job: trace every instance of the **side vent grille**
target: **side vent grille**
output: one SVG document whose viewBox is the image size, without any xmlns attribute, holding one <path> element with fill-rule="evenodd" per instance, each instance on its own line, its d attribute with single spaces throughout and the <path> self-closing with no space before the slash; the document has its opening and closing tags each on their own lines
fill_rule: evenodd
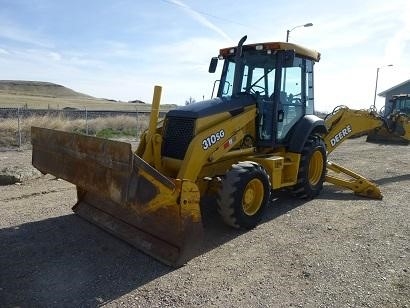
<svg viewBox="0 0 410 308">
<path fill-rule="evenodd" d="M 168 157 L 183 160 L 188 147 L 190 143 L 194 136 L 195 120 L 190 118 L 172 117 L 167 117 L 166 119 L 163 144 L 162 149 L 162 155 Z"/>
</svg>

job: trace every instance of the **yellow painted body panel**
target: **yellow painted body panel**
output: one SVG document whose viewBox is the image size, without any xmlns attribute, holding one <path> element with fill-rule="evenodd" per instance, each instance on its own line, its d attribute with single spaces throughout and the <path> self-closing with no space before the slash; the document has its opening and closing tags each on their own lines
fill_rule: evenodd
<svg viewBox="0 0 410 308">
<path fill-rule="evenodd" d="M 248 159 L 256 162 L 264 167 L 267 171 L 270 177 L 272 189 L 278 189 L 289 186 L 295 185 L 297 180 L 298 171 L 300 160 L 300 154 L 288 152 L 286 153 L 278 153 L 275 155 L 271 155 L 257 156 L 251 157 Z"/>
<path fill-rule="evenodd" d="M 236 147 L 242 140 L 236 136 L 239 134 L 244 134 L 244 129 L 249 123 L 254 121 L 256 116 L 256 109 L 254 106 L 245 109 L 245 111 L 238 115 L 230 118 L 225 121 L 208 128 L 196 134 L 196 135 L 191 142 L 186 152 L 184 160 L 181 165 L 177 178 L 184 179 L 196 180 L 201 170 L 206 164 L 221 158 L 223 154 Z M 224 131 L 224 136 L 211 147 L 208 149 L 203 149 L 203 140 L 208 136 L 222 130 Z"/>
</svg>

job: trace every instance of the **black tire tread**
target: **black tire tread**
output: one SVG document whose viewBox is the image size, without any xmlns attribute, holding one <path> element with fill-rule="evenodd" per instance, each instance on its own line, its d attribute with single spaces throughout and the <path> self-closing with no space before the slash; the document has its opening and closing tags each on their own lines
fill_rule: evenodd
<svg viewBox="0 0 410 308">
<path fill-rule="evenodd" d="M 260 165 L 251 161 L 247 161 L 232 165 L 232 168 L 228 171 L 223 180 L 217 199 L 217 205 L 218 212 L 225 223 L 230 226 L 236 228 L 243 228 L 250 229 L 254 227 L 261 218 L 265 208 L 266 208 L 266 204 L 263 204 L 259 212 L 255 214 L 251 222 L 245 221 L 241 218 L 241 213 L 239 212 L 238 197 L 243 192 L 238 192 L 239 187 L 243 186 L 247 178 L 247 174 L 254 172 L 260 173 L 266 180 L 268 186 L 265 198 L 266 203 L 269 201 L 270 187 L 269 177 L 264 168 Z"/>
<path fill-rule="evenodd" d="M 326 150 L 324 142 L 320 136 L 315 135 L 311 135 L 306 142 L 303 149 L 301 153 L 301 160 L 299 166 L 298 177 L 296 185 L 292 189 L 292 194 L 298 198 L 303 199 L 311 199 L 315 197 L 319 194 L 323 187 L 323 183 L 325 178 L 326 168 Z M 309 160 L 311 155 L 315 149 L 319 149 L 322 153 L 324 157 L 324 167 L 321 179 L 317 185 L 313 188 L 309 183 L 308 176 Z"/>
</svg>

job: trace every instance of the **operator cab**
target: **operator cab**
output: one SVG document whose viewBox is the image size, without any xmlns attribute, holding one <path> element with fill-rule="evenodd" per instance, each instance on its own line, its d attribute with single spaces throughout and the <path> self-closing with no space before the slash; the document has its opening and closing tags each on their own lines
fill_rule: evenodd
<svg viewBox="0 0 410 308">
<path fill-rule="evenodd" d="M 288 134 L 298 121 L 306 115 L 312 115 L 314 111 L 313 82 L 313 68 L 314 62 L 319 60 L 320 54 L 294 44 L 277 42 L 247 45 L 243 45 L 246 35 L 236 47 L 221 49 L 218 58 L 212 58 L 209 72 L 215 71 L 217 59 L 224 59 L 224 63 L 216 97 L 233 100 L 245 95 L 249 96 L 255 103 L 258 109 L 256 138 L 257 146 L 264 147 L 271 147 L 287 143 Z"/>
<path fill-rule="evenodd" d="M 399 113 L 403 113 L 407 115 L 410 115 L 410 94 L 402 94 L 398 95 L 394 95 L 392 99 L 391 98 L 392 108 L 392 112 L 390 113 L 395 113 L 395 112 Z"/>
</svg>

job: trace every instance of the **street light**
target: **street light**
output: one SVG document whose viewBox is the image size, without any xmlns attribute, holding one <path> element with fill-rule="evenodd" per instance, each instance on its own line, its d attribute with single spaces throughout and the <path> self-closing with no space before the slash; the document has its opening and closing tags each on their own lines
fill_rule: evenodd
<svg viewBox="0 0 410 308">
<path fill-rule="evenodd" d="M 313 26 L 313 23 L 307 23 L 303 25 L 300 25 L 296 26 L 290 30 L 287 30 L 286 41 L 287 43 L 289 40 L 289 36 L 290 32 L 297 28 L 302 27 L 309 27 Z"/>
<path fill-rule="evenodd" d="M 376 78 L 375 88 L 374 95 L 374 100 L 373 107 L 375 110 L 376 106 L 375 104 L 376 102 L 377 89 L 378 83 L 379 70 L 384 67 L 390 67 L 394 65 L 392 64 L 387 64 L 389 65 L 380 66 L 382 67 L 377 67 Z"/>
<path fill-rule="evenodd" d="M 290 32 L 297 28 L 302 27 L 309 27 L 313 26 L 313 23 L 305 23 L 307 24 L 300 25 L 293 27 L 291 30 L 287 30 L 286 38 L 286 42 L 290 41 L 289 40 L 289 36 Z M 285 91 L 286 89 L 286 84 L 285 86 L 286 80 L 286 67 L 284 71 L 283 82 L 283 87 L 282 91 Z"/>
</svg>

